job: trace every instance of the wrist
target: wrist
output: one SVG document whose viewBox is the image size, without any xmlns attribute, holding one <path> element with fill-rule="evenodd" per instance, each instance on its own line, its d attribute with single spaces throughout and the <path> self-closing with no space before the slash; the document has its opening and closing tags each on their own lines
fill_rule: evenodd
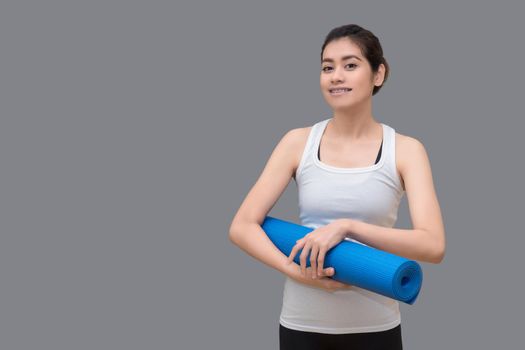
<svg viewBox="0 0 525 350">
<path fill-rule="evenodd" d="M 288 263 L 288 262 L 286 259 L 281 266 L 281 272 L 287 276 L 288 277 L 292 278 L 296 278 L 294 265 L 296 265 L 295 262 Z"/>
<path fill-rule="evenodd" d="M 343 219 L 343 222 L 342 227 L 343 225 L 344 238 L 352 238 L 352 234 L 354 226 L 354 220 L 350 219 Z"/>
<path fill-rule="evenodd" d="M 300 265 L 299 265 L 293 261 L 290 263 L 286 263 L 283 267 L 283 273 L 288 277 L 298 282 L 304 283 L 304 276 L 302 273 Z"/>
</svg>

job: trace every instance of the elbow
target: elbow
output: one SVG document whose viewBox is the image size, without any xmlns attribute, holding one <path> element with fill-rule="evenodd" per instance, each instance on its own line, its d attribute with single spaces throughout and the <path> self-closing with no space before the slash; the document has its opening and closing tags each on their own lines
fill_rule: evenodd
<svg viewBox="0 0 525 350">
<path fill-rule="evenodd" d="M 239 246 L 237 235 L 233 232 L 230 231 L 228 237 L 230 242 L 235 245 L 238 246 Z"/>
<path fill-rule="evenodd" d="M 241 232 L 243 232 L 242 226 L 243 225 L 234 220 L 231 225 L 229 229 L 228 239 L 229 237 L 229 239 L 234 245 L 239 246 L 240 231 Z"/>
<path fill-rule="evenodd" d="M 440 251 L 439 253 L 435 254 L 432 258 L 430 262 L 435 264 L 439 264 L 443 261 L 444 257 L 444 251 Z"/>
<path fill-rule="evenodd" d="M 248 220 L 242 219 L 234 219 L 230 225 L 228 232 L 228 237 L 230 241 L 237 246 L 244 245 L 244 236 L 251 226 L 253 222 Z"/>
<path fill-rule="evenodd" d="M 426 246 L 423 260 L 429 263 L 439 264 L 443 261 L 445 254 L 445 249 L 446 245 L 445 240 L 445 236 L 444 232 L 429 234 L 429 238 L 427 240 L 427 244 Z"/>
<path fill-rule="evenodd" d="M 232 224 L 229 229 L 229 232 L 228 237 L 231 243 L 237 245 L 237 239 L 236 232 L 237 232 L 234 228 L 233 224 Z"/>
<path fill-rule="evenodd" d="M 234 244 L 235 244 L 235 239 L 232 231 L 229 231 L 228 237 L 230 242 Z"/>
<path fill-rule="evenodd" d="M 435 250 L 429 262 L 436 264 L 440 264 L 443 260 L 445 255 L 445 246 L 444 244 L 440 244 Z"/>
</svg>

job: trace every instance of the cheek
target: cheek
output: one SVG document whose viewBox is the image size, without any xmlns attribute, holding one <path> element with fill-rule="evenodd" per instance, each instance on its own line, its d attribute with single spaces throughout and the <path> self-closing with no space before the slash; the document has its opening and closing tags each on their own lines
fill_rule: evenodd
<svg viewBox="0 0 525 350">
<path fill-rule="evenodd" d="M 367 74 L 363 73 L 361 74 L 356 75 L 356 80 L 360 85 L 364 86 L 373 85 L 373 81 L 371 76 Z"/>
<path fill-rule="evenodd" d="M 322 78 L 320 80 L 320 89 L 321 89 L 323 93 L 325 93 L 327 88 L 328 88 L 330 84 L 329 83 L 326 79 Z"/>
</svg>

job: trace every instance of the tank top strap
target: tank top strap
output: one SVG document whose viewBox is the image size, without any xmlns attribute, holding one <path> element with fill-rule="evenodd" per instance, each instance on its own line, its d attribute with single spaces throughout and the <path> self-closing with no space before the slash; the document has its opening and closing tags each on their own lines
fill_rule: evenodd
<svg viewBox="0 0 525 350">
<path fill-rule="evenodd" d="M 396 160 L 396 147 L 395 136 L 396 132 L 395 129 L 388 125 L 384 124 L 384 131 L 386 131 L 385 138 L 385 145 L 383 145 L 383 150 L 385 158 L 385 163 L 382 170 L 384 172 L 395 182 L 399 190 L 403 191 L 402 190 L 401 180 L 400 179 L 397 171 Z"/>
<path fill-rule="evenodd" d="M 383 131 L 385 132 L 384 139 L 385 143 L 383 146 L 383 150 L 385 157 L 386 164 L 385 165 L 391 166 L 392 161 L 392 157 L 396 156 L 395 155 L 395 132 L 392 128 L 385 124 L 381 123 L 383 126 Z"/>
<path fill-rule="evenodd" d="M 299 165 L 298 165 L 296 173 L 299 174 L 303 168 L 311 163 L 313 158 L 313 154 L 317 155 L 317 147 L 318 141 L 322 135 L 321 134 L 324 130 L 326 123 L 328 123 L 331 118 L 326 119 L 318 122 L 313 125 L 312 126 L 305 146 L 303 152 Z"/>
</svg>

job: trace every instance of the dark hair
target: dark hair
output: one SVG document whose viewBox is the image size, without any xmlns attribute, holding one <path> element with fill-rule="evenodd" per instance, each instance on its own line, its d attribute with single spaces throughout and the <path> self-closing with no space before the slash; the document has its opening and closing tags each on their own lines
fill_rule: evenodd
<svg viewBox="0 0 525 350">
<path fill-rule="evenodd" d="M 337 39 L 344 38 L 348 38 L 360 48 L 363 55 L 369 63 L 372 69 L 373 73 L 377 73 L 380 64 L 384 64 L 386 69 L 382 86 L 375 86 L 371 95 L 375 95 L 386 81 L 388 77 L 390 69 L 386 60 L 383 56 L 383 51 L 378 38 L 371 32 L 355 24 L 348 24 L 332 29 L 326 37 L 321 52 L 321 60 L 322 60 L 325 47 L 329 43 Z"/>
</svg>

